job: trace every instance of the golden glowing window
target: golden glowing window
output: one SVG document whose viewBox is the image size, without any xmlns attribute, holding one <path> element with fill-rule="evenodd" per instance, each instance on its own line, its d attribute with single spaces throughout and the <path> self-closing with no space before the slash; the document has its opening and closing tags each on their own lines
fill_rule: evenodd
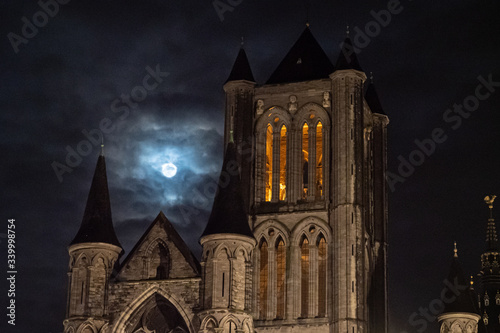
<svg viewBox="0 0 500 333">
<path fill-rule="evenodd" d="M 308 317 L 309 299 L 309 265 L 310 267 L 309 258 L 309 244 L 308 239 L 304 237 L 300 246 L 301 252 L 301 317 Z"/>
<path fill-rule="evenodd" d="M 265 319 L 267 314 L 268 284 L 268 248 L 267 241 L 263 240 L 260 247 L 260 269 L 259 292 L 259 316 L 261 319 Z"/>
<path fill-rule="evenodd" d="M 276 318 L 283 319 L 285 315 L 285 288 L 286 266 L 286 251 L 284 241 L 280 238 L 277 243 L 276 254 L 276 259 L 277 271 L 276 273 L 277 281 L 276 285 L 277 289 L 277 305 Z"/>
<path fill-rule="evenodd" d="M 326 317 L 326 292 L 327 270 L 327 247 L 325 239 L 322 235 L 318 243 L 318 316 L 322 317 Z"/>
<path fill-rule="evenodd" d="M 303 195 L 302 193 L 303 198 L 306 198 L 308 193 L 308 185 L 309 165 L 308 167 L 309 159 L 309 128 L 306 122 L 303 126 L 302 131 L 302 183 Z"/>
<path fill-rule="evenodd" d="M 272 184 L 273 162 L 273 130 L 270 124 L 267 126 L 266 139 L 266 163 L 265 186 L 265 201 L 271 201 L 272 197 Z"/>
<path fill-rule="evenodd" d="M 318 122 L 316 129 L 316 197 L 322 197 L 323 193 L 323 130 L 322 123 Z"/>
<path fill-rule="evenodd" d="M 279 200 L 286 200 L 286 178 L 287 176 L 286 171 L 287 149 L 287 128 L 283 125 L 280 132 L 280 173 L 279 196 Z"/>
</svg>

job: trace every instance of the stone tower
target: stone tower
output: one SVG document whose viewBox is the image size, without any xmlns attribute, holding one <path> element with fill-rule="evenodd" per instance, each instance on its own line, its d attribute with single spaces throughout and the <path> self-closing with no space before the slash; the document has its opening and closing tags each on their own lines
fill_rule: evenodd
<svg viewBox="0 0 500 333">
<path fill-rule="evenodd" d="M 445 305 L 445 307 L 442 314 L 437 317 L 440 324 L 440 333 L 478 333 L 478 327 L 483 327 L 477 324 L 481 317 L 478 313 L 476 298 L 475 294 L 472 288 L 472 282 L 469 284 L 465 277 L 458 259 L 456 244 L 455 245 L 454 255 L 447 281 L 457 286 L 467 286 L 466 289 L 455 290 L 443 289 L 447 292 L 442 293 L 441 297 Z"/>
<path fill-rule="evenodd" d="M 358 62 L 349 38 L 345 40 L 335 67 L 307 27 L 264 85 L 256 84 L 245 51 L 240 50 L 226 85 L 226 114 L 225 145 L 230 141 L 230 131 L 234 131 L 244 187 L 248 178 L 249 188 L 244 190 L 244 201 L 249 213 L 249 224 L 257 242 L 253 259 L 253 292 L 250 296 L 250 308 L 257 331 L 276 332 L 387 332 L 387 292 L 386 269 L 387 247 L 387 195 L 385 182 L 386 162 L 386 131 L 388 120 L 381 107 L 373 83 L 365 90 L 366 76 Z"/>
<path fill-rule="evenodd" d="M 252 288 L 252 269 L 251 262 L 256 242 L 249 227 L 242 192 L 239 167 L 237 160 L 236 147 L 232 139 L 227 146 L 217 191 L 209 221 L 201 237 L 200 242 L 203 248 L 201 265 L 203 278 L 200 298 L 202 302 L 201 306 L 202 310 L 197 314 L 200 319 L 200 332 L 214 332 L 215 328 L 219 328 L 219 332 L 230 332 L 253 333 L 253 319 L 249 313 Z"/>
<path fill-rule="evenodd" d="M 104 332 L 109 322 L 108 294 L 110 277 L 116 262 L 122 251 L 121 246 L 115 234 L 112 221 L 106 171 L 105 159 L 102 153 L 98 159 L 89 194 L 82 222 L 79 230 L 69 247 L 68 296 L 66 318 L 64 322 L 65 332 L 78 332 L 91 333 L 97 330 Z"/>
<path fill-rule="evenodd" d="M 487 225 L 486 238 L 486 246 L 481 258 L 481 270 L 478 275 L 479 279 L 479 286 L 478 291 L 480 313 L 487 332 L 500 332 L 500 267 L 499 262 L 500 258 L 499 251 L 498 239 L 495 220 L 493 216 L 493 203 L 496 197 L 493 195 L 485 198 L 490 211 Z"/>
</svg>

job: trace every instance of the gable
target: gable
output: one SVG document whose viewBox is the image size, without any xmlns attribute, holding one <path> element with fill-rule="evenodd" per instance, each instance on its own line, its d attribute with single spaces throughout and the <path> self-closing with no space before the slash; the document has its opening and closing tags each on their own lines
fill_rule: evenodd
<svg viewBox="0 0 500 333">
<path fill-rule="evenodd" d="M 121 265 L 116 279 L 123 281 L 166 279 L 185 278 L 196 277 L 200 275 L 200 265 L 178 233 L 162 212 L 159 214 L 141 238 Z"/>
</svg>

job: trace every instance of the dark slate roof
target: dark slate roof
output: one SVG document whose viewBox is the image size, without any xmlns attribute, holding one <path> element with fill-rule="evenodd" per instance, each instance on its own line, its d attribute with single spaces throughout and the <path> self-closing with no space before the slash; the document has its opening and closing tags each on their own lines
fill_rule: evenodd
<svg viewBox="0 0 500 333">
<path fill-rule="evenodd" d="M 121 247 L 115 233 L 112 221 L 110 202 L 107 179 L 105 160 L 104 156 L 100 155 L 98 159 L 89 194 L 82 222 L 79 231 L 73 240 L 70 245 L 82 243 L 95 242 L 99 242 L 111 244 Z"/>
<path fill-rule="evenodd" d="M 227 146 L 221 173 L 219 180 L 217 193 L 216 193 L 210 217 L 202 236 L 217 234 L 224 234 L 228 233 L 249 236 L 253 238 L 253 234 L 249 227 L 248 220 L 242 194 L 240 178 L 238 167 L 236 147 L 234 142 L 230 142 Z"/>
<path fill-rule="evenodd" d="M 242 47 L 238 54 L 234 64 L 231 72 L 226 82 L 226 83 L 230 81 L 237 80 L 245 80 L 255 82 L 249 62 L 246 53 Z"/>
<path fill-rule="evenodd" d="M 442 313 L 451 313 L 462 312 L 469 313 L 478 314 L 477 302 L 477 298 L 474 291 L 470 287 L 470 281 L 465 278 L 460 262 L 458 261 L 458 257 L 454 256 L 447 280 L 451 285 L 456 286 L 459 293 L 455 300 L 450 303 L 445 303 L 445 307 Z M 449 290 L 447 297 L 451 297 L 453 291 Z M 467 286 L 467 288 L 465 289 L 460 288 L 460 286 Z M 446 288 L 450 289 L 447 285 Z"/>
<path fill-rule="evenodd" d="M 333 64 L 312 34 L 307 26 L 296 42 L 275 70 L 266 83 L 271 84 L 297 82 L 327 78 L 334 70 Z"/>
<path fill-rule="evenodd" d="M 361 67 L 359 63 L 350 38 L 346 36 L 346 38 L 342 44 L 341 50 L 339 55 L 335 66 L 335 70 L 341 70 L 352 69 L 362 71 Z"/>
<path fill-rule="evenodd" d="M 372 112 L 384 115 L 386 115 L 380 103 L 375 87 L 373 83 L 370 83 L 365 94 L 365 99 Z"/>
<path fill-rule="evenodd" d="M 138 241 L 125 259 L 121 264 L 119 270 L 126 266 L 130 261 L 156 224 L 160 223 L 165 232 L 167 236 L 181 253 L 196 274 L 199 275 L 201 271 L 201 267 L 199 262 L 192 253 L 191 251 L 180 235 L 177 232 L 172 224 L 167 218 L 161 210 L 154 220 Z"/>
</svg>

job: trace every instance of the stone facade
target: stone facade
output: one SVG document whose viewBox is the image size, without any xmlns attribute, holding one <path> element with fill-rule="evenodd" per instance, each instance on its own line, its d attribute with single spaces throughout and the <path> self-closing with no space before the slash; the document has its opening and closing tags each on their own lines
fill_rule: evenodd
<svg viewBox="0 0 500 333">
<path fill-rule="evenodd" d="M 293 332 L 310 333 L 314 332 L 387 333 L 387 290 L 386 269 L 387 247 L 387 195 L 385 185 L 387 116 L 365 97 L 366 74 L 357 66 L 346 66 L 345 53 L 340 55 L 335 70 L 307 28 L 272 77 L 272 83 L 256 85 L 245 52 L 241 49 L 228 82 L 223 86 L 226 96 L 224 144 L 239 147 L 235 158 L 238 165 L 243 207 L 250 234 L 228 231 L 218 225 L 200 239 L 203 251 L 200 265 L 164 215 L 160 214 L 124 261 L 115 265 L 121 248 L 113 245 L 105 246 L 92 242 L 84 243 L 87 261 L 80 260 L 82 243 L 70 248 L 70 281 L 65 332 L 85 333 L 220 332 Z M 280 81 L 284 75 L 307 63 L 318 78 Z M 218 211 L 227 209 L 226 225 L 232 223 L 231 207 L 222 208 Z M 311 53 L 320 60 L 311 62 Z M 323 63 L 323 69 L 313 67 Z"/>
</svg>

